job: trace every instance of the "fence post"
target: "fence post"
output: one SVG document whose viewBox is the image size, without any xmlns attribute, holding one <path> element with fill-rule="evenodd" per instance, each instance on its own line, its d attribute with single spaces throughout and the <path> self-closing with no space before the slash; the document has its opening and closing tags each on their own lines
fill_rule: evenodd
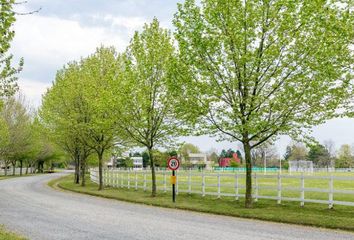
<svg viewBox="0 0 354 240">
<path fill-rule="evenodd" d="M 188 193 L 191 194 L 191 169 L 189 169 L 188 184 Z"/>
<path fill-rule="evenodd" d="M 121 188 L 124 188 L 124 173 L 125 175 L 124 171 L 120 170 L 121 172 Z"/>
<path fill-rule="evenodd" d="M 147 176 L 146 171 L 148 170 L 144 170 L 144 191 L 146 191 L 147 185 L 146 174 Z"/>
<path fill-rule="evenodd" d="M 105 169 L 103 169 L 103 186 L 106 186 L 106 177 L 107 179 L 106 175 L 107 173 Z"/>
<path fill-rule="evenodd" d="M 218 197 L 216 198 L 220 198 L 220 191 L 221 193 L 220 188 L 220 173 L 218 173 L 217 177 L 218 185 L 217 183 L 218 191 Z"/>
<path fill-rule="evenodd" d="M 138 190 L 138 186 L 137 175 L 137 170 L 135 170 L 135 190 Z"/>
<path fill-rule="evenodd" d="M 329 184 L 329 209 L 332 209 L 333 207 L 333 190 L 334 192 L 333 183 L 333 176 L 331 173 Z"/>
<path fill-rule="evenodd" d="M 278 198 L 277 203 L 280 204 L 281 204 L 281 176 L 279 172 L 278 175 Z"/>
<path fill-rule="evenodd" d="M 206 196 L 205 195 L 205 178 L 204 171 L 202 171 L 202 197 Z"/>
<path fill-rule="evenodd" d="M 235 180 L 235 199 L 238 200 L 239 200 L 239 193 L 238 178 L 238 174 L 236 171 Z"/>
<path fill-rule="evenodd" d="M 113 169 L 112 169 L 108 172 L 110 172 L 109 177 L 110 186 L 113 187 L 114 185 L 113 184 L 114 180 L 113 182 L 114 177 L 113 174 Z"/>
<path fill-rule="evenodd" d="M 127 188 L 130 189 L 130 169 L 128 169 L 128 174 L 127 178 L 128 178 Z"/>
<path fill-rule="evenodd" d="M 166 168 L 164 171 L 163 177 L 164 181 L 163 179 L 164 188 L 164 192 L 168 191 L 167 190 L 167 181 L 166 177 L 167 179 L 166 172 Z"/>
<path fill-rule="evenodd" d="M 304 187 L 305 189 L 305 184 L 304 175 L 302 171 L 301 176 L 301 198 L 300 196 L 301 200 L 300 206 L 302 207 L 304 206 L 305 192 Z"/>
<path fill-rule="evenodd" d="M 258 185 L 257 174 L 255 171 L 254 175 L 255 173 L 255 197 L 254 201 L 257 202 L 258 200 Z"/>
<path fill-rule="evenodd" d="M 118 175 L 119 177 L 118 172 L 119 171 L 115 171 L 115 187 L 117 188 L 119 184 L 119 180 L 117 179 L 119 179 Z"/>
</svg>

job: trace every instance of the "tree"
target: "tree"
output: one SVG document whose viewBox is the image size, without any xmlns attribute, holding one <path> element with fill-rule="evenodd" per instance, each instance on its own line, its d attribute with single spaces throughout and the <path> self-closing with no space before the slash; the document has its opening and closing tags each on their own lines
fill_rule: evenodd
<svg viewBox="0 0 354 240">
<path fill-rule="evenodd" d="M 201 152 L 200 149 L 196 146 L 190 143 L 184 143 L 179 150 L 180 155 L 182 156 L 183 160 L 188 161 L 189 161 L 189 154 L 192 153 L 199 153 Z"/>
<path fill-rule="evenodd" d="M 335 163 L 337 169 L 338 168 L 349 168 L 354 166 L 354 158 L 350 145 L 346 144 L 345 144 L 341 146 L 338 152 L 337 159 Z"/>
<path fill-rule="evenodd" d="M 115 144 L 122 143 L 119 137 L 119 129 L 116 128 L 117 116 L 112 109 L 115 94 L 117 93 L 113 89 L 113 81 L 117 81 L 118 78 L 117 73 L 117 54 L 114 48 L 99 47 L 95 53 L 87 58 L 82 60 L 80 75 L 85 85 L 82 91 L 82 96 L 85 103 L 84 107 L 88 113 L 88 118 L 80 126 L 84 133 L 81 137 L 82 143 L 97 154 L 99 170 L 99 190 L 103 190 L 103 158 L 106 151 L 112 148 Z"/>
<path fill-rule="evenodd" d="M 308 153 L 307 159 L 311 161 L 313 161 L 314 164 L 319 167 L 329 167 L 331 163 L 331 158 L 330 154 L 324 146 L 320 144 L 315 144 L 310 146 L 310 149 Z"/>
<path fill-rule="evenodd" d="M 212 152 L 209 156 L 210 162 L 211 160 L 214 164 L 218 164 L 218 162 L 219 158 L 217 153 L 216 152 Z"/>
<path fill-rule="evenodd" d="M 17 67 L 12 67 L 13 55 L 8 53 L 11 47 L 11 41 L 13 40 L 15 33 L 12 28 L 16 20 L 15 16 L 15 12 L 13 10 L 13 5 L 15 4 L 15 0 L 1 0 L 0 3 L 0 58 L 0 98 L 11 96 L 16 92 L 18 88 L 17 83 L 18 76 L 17 75 L 22 69 L 23 63 L 23 59 L 21 59 Z"/>
<path fill-rule="evenodd" d="M 252 169 L 251 150 L 280 134 L 288 134 L 298 137 L 306 134 L 307 129 L 332 117 L 336 108 L 349 94 L 349 81 L 352 77 L 353 52 L 351 48 L 353 36 L 353 15 L 349 4 L 342 1 L 296 1 L 278 0 L 273 1 L 223 0 L 203 0 L 197 4 L 195 0 L 186 0 L 184 4 L 179 4 L 174 22 L 180 54 L 180 65 L 176 68 L 175 81 L 176 97 L 180 97 L 179 116 L 202 134 L 210 134 L 219 136 L 221 140 L 240 141 L 243 145 L 247 170 L 246 176 L 245 207 L 252 207 Z"/>
<path fill-rule="evenodd" d="M 5 175 L 7 175 L 7 167 L 11 162 L 13 169 L 13 175 L 15 175 L 15 169 L 17 161 L 21 159 L 27 155 L 30 150 L 31 142 L 31 131 L 30 131 L 32 119 L 28 108 L 25 103 L 25 100 L 21 95 L 17 97 L 11 97 L 6 100 L 3 108 L 1 114 L 5 124 L 8 131 L 8 140 L 7 144 L 3 148 L 3 154 L 5 166 Z"/>
<path fill-rule="evenodd" d="M 279 166 L 279 158 L 276 147 L 273 143 L 268 141 L 257 147 L 252 149 L 251 153 L 252 157 L 252 164 L 256 166 L 268 167 L 271 166 Z"/>
<path fill-rule="evenodd" d="M 290 158 L 292 154 L 292 150 L 291 146 L 287 146 L 286 149 L 286 151 L 283 157 L 285 161 L 288 161 Z"/>
<path fill-rule="evenodd" d="M 308 151 L 305 145 L 301 143 L 298 143 L 294 142 L 291 146 L 291 155 L 290 155 L 288 160 L 296 160 L 294 161 L 305 160 L 307 157 Z"/>
<path fill-rule="evenodd" d="M 80 177 L 80 168 L 86 165 L 86 160 L 92 152 L 92 150 L 83 144 L 81 140 L 85 135 L 85 129 L 81 127 L 84 124 L 89 120 L 89 114 L 86 108 L 87 104 L 84 100 L 82 91 L 85 85 L 85 84 L 79 76 L 80 70 L 80 65 L 76 61 L 68 64 L 62 69 L 57 72 L 55 80 L 52 87 L 47 91 L 42 100 L 42 105 L 39 114 L 39 120 L 50 136 L 53 141 L 67 153 L 75 164 L 75 173 L 74 182 L 79 185 Z M 82 185 L 85 185 L 84 171 L 81 171 Z"/>
<path fill-rule="evenodd" d="M 122 57 L 121 70 L 120 76 L 123 81 L 117 81 L 116 107 L 117 115 L 121 117 L 117 122 L 118 126 L 125 134 L 125 139 L 137 145 L 146 147 L 149 155 L 150 165 L 152 176 L 152 196 L 156 196 L 156 178 L 155 169 L 154 150 L 158 146 L 165 146 L 169 144 L 172 137 L 178 135 L 178 125 L 173 115 L 173 111 L 175 104 L 175 99 L 170 96 L 167 84 L 170 80 L 172 67 L 175 57 L 175 52 L 170 34 L 167 30 L 162 29 L 157 19 L 154 19 L 151 24 L 145 25 L 141 33 L 136 32 L 130 44 Z"/>
</svg>

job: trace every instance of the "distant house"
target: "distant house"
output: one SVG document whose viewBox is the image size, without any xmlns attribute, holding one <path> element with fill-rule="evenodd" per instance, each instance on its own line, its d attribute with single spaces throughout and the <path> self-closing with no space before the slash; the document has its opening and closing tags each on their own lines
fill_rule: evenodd
<svg viewBox="0 0 354 240">
<path fill-rule="evenodd" d="M 143 168 L 143 158 L 141 157 L 117 157 L 115 156 L 110 159 L 111 160 L 107 163 L 107 167 L 110 168 L 118 168 L 125 167 L 125 163 L 124 163 L 127 158 L 130 158 L 133 162 L 133 170 L 142 170 Z"/>
<path fill-rule="evenodd" d="M 233 153 L 233 154 L 232 158 L 220 158 L 219 161 L 219 166 L 222 167 L 230 167 L 232 161 L 234 161 L 239 164 L 241 163 L 241 161 L 237 154 L 238 153 Z"/>
<path fill-rule="evenodd" d="M 136 170 L 142 170 L 143 168 L 143 157 L 130 157 L 133 161 L 133 169 Z"/>
<path fill-rule="evenodd" d="M 189 153 L 188 155 L 188 159 L 182 159 L 183 162 L 187 162 L 191 164 L 191 167 L 199 167 L 203 165 L 204 165 L 206 169 L 211 169 L 213 164 L 212 161 L 208 161 L 207 154 L 203 153 Z"/>
</svg>

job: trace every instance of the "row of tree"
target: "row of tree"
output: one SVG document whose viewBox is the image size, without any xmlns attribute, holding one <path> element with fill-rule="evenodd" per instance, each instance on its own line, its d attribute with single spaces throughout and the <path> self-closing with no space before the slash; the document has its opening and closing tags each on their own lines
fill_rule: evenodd
<svg viewBox="0 0 354 240">
<path fill-rule="evenodd" d="M 0 135 L 0 165 L 7 176 L 8 172 L 8 168 L 12 165 L 12 173 L 14 176 L 16 167 L 20 167 L 20 176 L 23 172 L 23 168 L 26 168 L 25 173 L 43 172 L 45 167 L 50 170 L 53 170 L 54 164 L 58 164 L 62 163 L 63 152 L 61 152 L 55 144 L 49 140 L 44 130 L 38 121 L 35 114 L 26 103 L 25 99 L 21 96 L 11 97 L 5 99 L 0 113 L 0 124 L 1 128 Z"/>
<path fill-rule="evenodd" d="M 143 31 L 134 35 L 126 51 L 118 54 L 114 48 L 100 48 L 92 55 L 77 62 L 71 62 L 58 72 L 52 87 L 45 95 L 40 113 L 42 123 L 55 139 L 77 163 L 76 180 L 79 180 L 79 168 L 84 172 L 87 157 L 95 151 L 99 164 L 99 186 L 102 190 L 102 162 L 104 154 L 113 146 L 119 144 L 144 146 L 148 152 L 152 174 L 152 195 L 156 196 L 156 185 L 154 149 L 170 144 L 174 136 L 204 134 L 216 136 L 221 140 L 240 141 L 245 155 L 246 173 L 246 207 L 252 207 L 252 150 L 281 134 L 287 134 L 297 138 L 305 137 L 308 129 L 336 116 L 340 107 L 346 107 L 352 96 L 353 62 L 353 51 L 352 46 L 354 18 L 351 5 L 342 1 L 287 1 L 283 0 L 269 1 L 250 1 L 204 0 L 198 3 L 194 0 L 186 0 L 183 4 L 179 4 L 173 22 L 175 28 L 174 35 L 161 27 L 156 19 L 150 24 L 145 25 Z"/>
<path fill-rule="evenodd" d="M 20 175 L 24 166 L 26 174 L 35 171 L 42 172 L 45 165 L 52 169 L 53 162 L 61 158 L 61 154 L 55 145 L 48 140 L 34 112 L 27 104 L 23 96 L 20 95 L 14 96 L 18 89 L 17 81 L 19 72 L 21 72 L 23 65 L 23 58 L 19 62 L 15 67 L 13 63 L 13 55 L 9 52 L 15 33 L 12 28 L 15 21 L 16 14 L 12 7 L 16 4 L 24 4 L 21 2 L 16 2 L 13 0 L 2 0 L 0 3 L 0 93 L 0 169 L 4 170 L 6 176 L 11 165 L 13 169 L 12 171 L 15 175 L 15 168 L 20 166 Z M 23 13 L 27 15 L 32 13 Z"/>
<path fill-rule="evenodd" d="M 334 143 L 331 141 L 327 141 L 322 144 L 313 144 L 307 147 L 303 144 L 299 143 L 294 143 L 289 146 L 287 146 L 286 151 L 284 158 L 285 161 L 298 160 L 309 160 L 313 162 L 315 167 L 324 168 L 334 168 L 332 167 L 341 168 L 349 168 L 354 167 L 354 148 L 347 144 L 343 144 L 336 152 L 334 148 Z"/>
</svg>

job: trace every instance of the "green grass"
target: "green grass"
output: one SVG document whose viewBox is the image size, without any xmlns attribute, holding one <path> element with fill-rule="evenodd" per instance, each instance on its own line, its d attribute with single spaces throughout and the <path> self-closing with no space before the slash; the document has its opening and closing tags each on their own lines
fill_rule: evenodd
<svg viewBox="0 0 354 240">
<path fill-rule="evenodd" d="M 259 187 L 270 187 L 274 189 L 260 189 L 257 195 L 277 197 L 277 178 L 262 178 L 264 177 L 263 173 L 257 173 L 258 183 Z M 235 177 L 233 172 L 227 172 L 225 173 L 220 173 L 220 181 L 222 185 L 228 185 L 221 187 L 221 193 L 235 194 Z M 305 188 L 316 188 L 325 190 L 329 189 L 329 179 L 305 179 Z M 211 173 L 207 173 L 208 174 L 213 174 L 213 176 L 206 176 L 205 180 L 206 186 L 204 191 L 216 194 L 218 190 L 217 185 L 217 172 Z M 334 180 L 334 190 L 349 190 L 354 191 L 354 180 Z M 328 200 L 329 198 L 329 194 L 325 192 L 310 191 L 306 190 L 305 195 L 305 199 Z M 297 178 L 282 178 L 282 187 L 291 187 L 300 189 L 301 185 L 301 180 Z M 188 191 L 188 172 L 184 172 L 184 176 L 180 175 L 178 177 L 179 184 L 178 189 L 182 191 Z M 354 194 L 334 193 L 333 197 L 335 201 L 343 201 L 354 202 Z M 202 176 L 192 176 L 191 181 L 194 185 L 192 187 L 192 191 L 202 192 Z M 281 195 L 285 198 L 300 198 L 301 194 L 301 191 L 287 190 L 283 189 Z M 114 183 L 120 185 L 122 177 L 124 180 L 124 184 L 127 185 L 128 173 L 126 172 L 116 177 Z M 245 194 L 245 188 L 241 186 L 245 186 L 245 180 L 244 175 L 239 175 L 239 184 L 241 187 L 239 190 L 239 194 Z M 158 187 L 163 188 L 163 183 L 164 179 L 163 172 L 158 172 L 157 177 L 157 181 Z M 135 185 L 135 175 L 132 171 L 130 174 L 130 184 L 133 189 Z M 334 176 L 339 176 L 354 177 L 354 173 L 333 173 Z M 139 182 L 139 186 L 142 186 L 143 179 L 143 175 L 138 173 L 136 178 Z M 328 173 L 315 173 L 311 175 L 303 175 L 306 176 L 329 176 Z M 166 172 L 166 176 L 167 188 L 169 188 L 169 180 L 170 172 Z M 191 173 L 200 175 L 201 173 L 196 170 Z M 268 173 L 267 176 L 274 175 L 276 177 L 277 173 Z M 149 180 L 147 184 L 147 188 L 151 188 Z M 291 176 L 298 176 L 301 174 L 295 173 Z M 283 171 L 282 175 L 287 175 L 289 174 Z M 147 179 L 150 180 L 150 175 L 147 175 Z M 253 178 L 253 186 L 255 182 Z"/>
<path fill-rule="evenodd" d="M 101 191 L 97 191 L 98 185 L 88 180 L 87 181 L 87 186 L 83 187 L 73 184 L 73 176 L 67 176 L 52 181 L 48 184 L 53 187 L 57 186 L 63 189 L 95 196 L 132 202 L 156 206 L 196 211 L 222 215 L 256 219 L 278 222 L 289 223 L 328 228 L 354 231 L 354 207 L 337 206 L 333 209 L 329 210 L 327 205 L 323 204 L 313 204 L 307 203 L 304 207 L 300 207 L 298 202 L 283 202 L 280 206 L 273 200 L 260 200 L 254 204 L 254 209 L 245 209 L 243 200 L 237 201 L 233 198 L 223 197 L 220 199 L 210 196 L 203 197 L 195 194 L 184 194 L 180 193 L 177 197 L 177 202 L 172 204 L 171 193 L 158 193 L 157 197 L 152 198 L 149 193 L 142 190 L 135 191 L 134 189 L 112 188 L 106 188 Z"/>
<path fill-rule="evenodd" d="M 20 236 L 14 233 L 8 231 L 3 227 L 5 226 L 0 225 L 0 239 L 3 240 L 26 240 L 26 238 Z"/>
<path fill-rule="evenodd" d="M 0 180 L 10 179 L 13 178 L 22 177 L 26 177 L 30 176 L 39 175 L 43 173 L 38 173 L 36 174 L 28 174 L 18 175 L 14 175 L 10 174 L 6 176 L 2 175 L 0 175 Z"/>
</svg>

